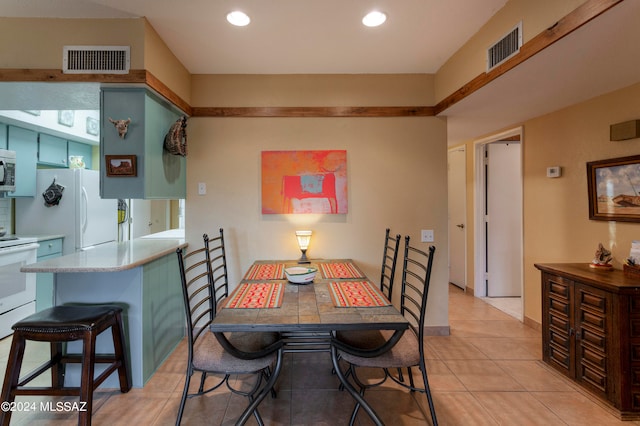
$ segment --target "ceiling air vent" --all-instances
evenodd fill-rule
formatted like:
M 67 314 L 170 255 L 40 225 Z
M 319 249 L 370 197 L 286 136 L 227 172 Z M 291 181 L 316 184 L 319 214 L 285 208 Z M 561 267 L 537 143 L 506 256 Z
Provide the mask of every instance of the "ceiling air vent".
M 63 73 L 78 74 L 128 74 L 130 65 L 130 46 L 64 46 L 63 51 Z
M 487 50 L 487 72 L 519 52 L 520 48 L 522 45 L 522 21 L 520 21 L 514 29 L 493 45 Z

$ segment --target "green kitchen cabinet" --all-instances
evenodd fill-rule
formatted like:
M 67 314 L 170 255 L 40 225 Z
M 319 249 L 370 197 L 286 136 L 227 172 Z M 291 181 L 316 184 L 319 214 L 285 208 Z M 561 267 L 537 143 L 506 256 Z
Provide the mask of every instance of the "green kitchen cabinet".
M 5 124 L 1 124 L 0 122 L 0 149 L 7 149 L 7 125 Z
M 100 157 L 105 164 L 101 164 L 101 198 L 169 199 L 186 198 L 186 158 L 168 153 L 164 148 L 164 139 L 171 126 L 181 117 L 182 113 L 169 103 L 145 88 L 102 88 L 101 93 L 101 134 Z M 135 162 L 135 172 L 124 176 L 116 171 L 109 172 L 108 156 L 114 167 L 122 161 Z M 131 120 L 126 135 L 122 138 L 110 120 Z
M 67 140 L 62 138 L 42 133 L 39 134 L 38 151 L 38 164 L 43 164 L 48 166 L 61 167 L 68 167 Z
M 17 197 L 28 196 L 32 197 L 36 195 L 36 177 L 38 144 L 38 136 L 37 132 L 10 125 L 8 128 L 8 149 L 16 152 L 16 190 L 7 194 L 11 197 Z
M 53 306 L 54 284 L 54 277 L 53 273 L 36 273 L 36 312 L 46 309 Z M 40 246 L 37 251 L 37 262 L 38 262 L 62 256 L 62 238 L 53 238 L 55 239 L 43 240 L 38 241 Z

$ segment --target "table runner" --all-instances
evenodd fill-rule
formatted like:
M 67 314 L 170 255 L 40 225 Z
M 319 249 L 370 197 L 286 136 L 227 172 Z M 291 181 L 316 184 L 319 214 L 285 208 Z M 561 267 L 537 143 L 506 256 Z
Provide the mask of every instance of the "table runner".
M 364 278 L 364 275 L 350 262 L 334 262 L 330 263 L 321 263 L 319 264 L 323 277 L 327 279 L 341 279 L 360 278 Z
M 285 265 L 284 263 L 277 263 L 273 264 L 256 264 L 252 265 L 244 276 L 244 280 L 261 280 L 280 279 L 284 279 L 285 277 L 284 273 Z
M 342 281 L 338 282 L 331 282 L 329 285 L 332 301 L 336 307 L 373 307 L 388 306 L 391 304 L 376 286 L 369 281 Z
M 226 303 L 225 308 L 278 308 L 281 306 L 284 292 L 284 283 L 280 282 L 266 282 L 262 283 L 242 283 L 233 292 Z

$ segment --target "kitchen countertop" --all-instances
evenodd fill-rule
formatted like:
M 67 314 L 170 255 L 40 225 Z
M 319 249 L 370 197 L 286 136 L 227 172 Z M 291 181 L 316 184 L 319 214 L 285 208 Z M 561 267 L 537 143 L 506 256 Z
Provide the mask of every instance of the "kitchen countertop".
M 47 272 L 58 273 L 81 272 L 116 272 L 136 268 L 168 254 L 174 253 L 178 247 L 187 247 L 185 239 L 147 239 L 139 238 L 131 241 L 106 243 L 90 249 L 51 259 L 23 266 L 20 272 L 31 272 L 38 273 Z

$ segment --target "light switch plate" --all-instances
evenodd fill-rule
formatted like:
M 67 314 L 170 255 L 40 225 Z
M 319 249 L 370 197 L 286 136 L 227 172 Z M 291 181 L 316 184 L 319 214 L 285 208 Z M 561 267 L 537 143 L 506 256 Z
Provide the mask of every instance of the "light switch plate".
M 198 195 L 206 195 L 206 183 L 203 182 L 199 182 L 198 185 Z
M 433 242 L 434 240 L 434 231 L 432 230 L 422 230 L 421 233 L 421 242 Z

